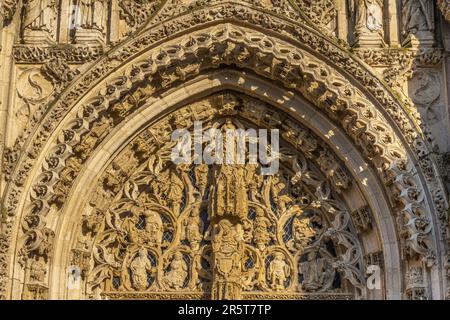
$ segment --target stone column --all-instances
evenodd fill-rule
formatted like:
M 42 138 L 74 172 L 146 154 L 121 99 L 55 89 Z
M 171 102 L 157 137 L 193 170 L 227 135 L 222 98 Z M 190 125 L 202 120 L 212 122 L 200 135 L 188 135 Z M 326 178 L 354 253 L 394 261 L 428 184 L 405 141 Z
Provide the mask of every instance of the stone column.
M 397 1 L 395 0 L 388 0 L 387 14 L 388 36 L 389 43 L 390 47 L 398 47 L 399 45 L 399 31 L 398 33 L 399 25 L 398 14 L 397 5 Z
M 348 35 L 348 21 L 346 11 L 346 0 L 339 0 L 337 4 L 337 12 L 338 10 L 337 17 L 337 34 L 338 38 L 347 41 Z

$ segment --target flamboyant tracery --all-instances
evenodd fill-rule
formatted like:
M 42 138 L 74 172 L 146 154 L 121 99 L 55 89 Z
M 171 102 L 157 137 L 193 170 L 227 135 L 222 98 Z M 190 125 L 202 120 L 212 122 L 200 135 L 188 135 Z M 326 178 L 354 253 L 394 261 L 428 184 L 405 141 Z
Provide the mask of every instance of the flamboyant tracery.
M 85 294 L 99 297 L 118 298 L 205 298 L 222 299 L 296 297 L 346 298 L 360 296 L 364 289 L 363 252 L 346 206 L 338 194 L 350 185 L 350 178 L 333 154 L 316 140 L 309 148 L 309 156 L 296 149 L 288 140 L 308 131 L 300 127 L 291 127 L 284 114 L 273 113 L 280 121 L 281 135 L 287 137 L 281 148 L 281 170 L 274 175 L 261 176 L 257 164 L 174 164 L 170 158 L 173 141 L 158 129 L 163 119 L 146 129 L 110 164 L 100 179 L 95 195 L 85 207 L 77 241 L 72 250 L 74 266 L 81 263 Z M 213 96 L 185 107 L 167 116 L 169 121 L 177 120 L 180 126 L 192 130 L 193 120 L 202 120 L 205 127 L 240 127 L 257 125 L 246 115 L 269 108 L 263 102 L 241 95 L 226 93 Z

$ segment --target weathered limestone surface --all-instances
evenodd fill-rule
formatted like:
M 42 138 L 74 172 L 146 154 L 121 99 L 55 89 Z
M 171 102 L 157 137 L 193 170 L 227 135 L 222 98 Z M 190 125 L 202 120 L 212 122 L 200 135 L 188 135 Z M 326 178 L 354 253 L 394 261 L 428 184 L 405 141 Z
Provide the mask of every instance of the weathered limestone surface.
M 219 0 L 147 0 L 37 0 L 3 1 L 0 7 L 0 144 L 1 166 L 0 193 L 0 299 L 438 299 L 450 299 L 450 243 L 449 218 L 450 158 L 450 65 L 447 54 L 450 50 L 449 1 L 401 0 Z M 174 164 L 169 156 L 173 146 L 170 136 L 177 128 L 193 131 L 195 120 L 224 132 L 229 129 L 278 129 L 280 137 L 280 167 L 275 175 L 261 176 L 261 164 Z M 380 287 L 367 287 L 368 269 L 380 267 Z

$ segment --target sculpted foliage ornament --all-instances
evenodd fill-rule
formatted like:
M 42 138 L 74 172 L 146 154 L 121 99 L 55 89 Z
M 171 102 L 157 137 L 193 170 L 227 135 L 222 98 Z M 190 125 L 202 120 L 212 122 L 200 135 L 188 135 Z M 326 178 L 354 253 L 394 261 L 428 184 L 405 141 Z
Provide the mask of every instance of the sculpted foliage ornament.
M 217 95 L 185 107 L 154 124 L 132 141 L 127 149 L 116 158 L 100 179 L 98 190 L 85 209 L 86 215 L 99 222 L 92 225 L 94 229 L 80 226 L 80 234 L 74 252 L 87 246 L 87 252 L 92 252 L 90 267 L 87 273 L 88 293 L 93 297 L 100 292 L 102 297 L 154 297 L 174 292 L 170 297 L 186 297 L 194 294 L 215 299 L 235 299 L 263 295 L 270 298 L 270 290 L 300 295 L 322 292 L 326 295 L 360 295 L 364 289 L 362 272 L 356 265 L 360 264 L 362 257 L 357 238 L 350 233 L 350 216 L 344 207 L 333 200 L 327 182 L 307 180 L 314 176 L 318 179 L 327 179 L 302 156 L 297 157 L 286 147 L 283 153 L 284 172 L 261 179 L 254 165 L 217 164 L 213 165 L 173 165 L 169 151 L 173 145 L 169 136 L 159 130 L 159 126 L 171 118 L 191 130 L 194 118 L 207 120 L 207 126 L 242 127 L 244 122 L 254 123 L 252 119 L 232 120 L 227 118 L 229 104 L 237 112 L 246 96 Z M 172 185 L 181 184 L 170 192 L 162 192 L 171 176 Z M 326 188 L 326 196 L 315 200 L 316 188 Z M 297 274 L 303 272 L 308 281 L 304 286 Z M 257 101 L 250 99 L 245 104 L 262 107 Z M 336 278 L 341 279 L 342 287 L 333 286 Z M 112 177 L 123 177 L 111 185 Z M 325 278 L 318 275 L 323 271 L 327 274 Z M 348 282 L 355 290 L 342 284 Z
M 295 3 L 304 14 L 306 14 L 311 21 L 317 25 L 322 27 L 326 27 L 335 19 L 337 14 L 336 1 L 334 0 L 322 0 L 318 1 L 310 0 L 296 0 Z

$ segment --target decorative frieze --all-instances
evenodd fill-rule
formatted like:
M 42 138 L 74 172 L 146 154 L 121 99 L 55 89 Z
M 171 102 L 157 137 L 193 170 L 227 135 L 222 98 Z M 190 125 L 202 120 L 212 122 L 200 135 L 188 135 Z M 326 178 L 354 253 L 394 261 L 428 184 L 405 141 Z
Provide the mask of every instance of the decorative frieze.
M 103 55 L 104 49 L 102 46 L 92 46 L 66 45 L 44 46 L 16 45 L 13 50 L 14 59 L 16 63 L 33 64 L 41 64 L 51 59 L 62 59 L 71 64 L 84 64 L 96 60 Z

